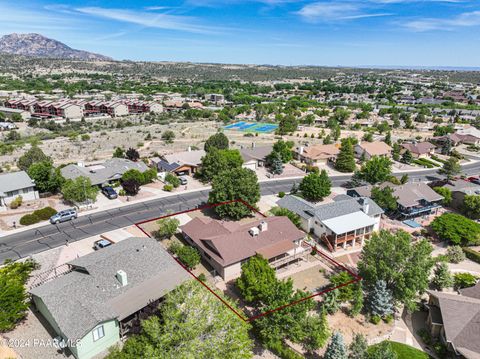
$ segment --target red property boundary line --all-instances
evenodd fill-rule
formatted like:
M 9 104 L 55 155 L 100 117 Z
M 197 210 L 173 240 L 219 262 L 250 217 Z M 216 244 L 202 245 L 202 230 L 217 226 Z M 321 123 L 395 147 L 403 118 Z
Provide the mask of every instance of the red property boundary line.
M 246 322 L 250 322 L 270 314 L 300 303 L 307 300 L 324 294 L 351 284 L 359 282 L 362 278 L 357 274 L 327 255 L 308 243 L 304 242 L 314 251 L 329 262 L 333 263 L 336 267 L 340 268 L 350 274 L 354 279 L 350 281 L 334 287 L 326 289 L 303 298 L 291 302 L 276 308 L 251 317 L 246 317 L 241 314 L 226 301 L 207 285 L 202 281 L 177 258 L 169 253 L 176 262 L 211 293 L 242 320 Z M 245 201 L 241 199 L 228 201 L 212 204 L 208 204 L 191 209 L 174 213 L 167 214 L 159 217 L 135 223 L 135 226 L 148 237 L 151 238 L 150 234 L 140 227 L 141 225 L 162 219 L 167 218 L 181 214 L 189 213 L 232 203 L 241 203 L 265 219 L 267 216 Z

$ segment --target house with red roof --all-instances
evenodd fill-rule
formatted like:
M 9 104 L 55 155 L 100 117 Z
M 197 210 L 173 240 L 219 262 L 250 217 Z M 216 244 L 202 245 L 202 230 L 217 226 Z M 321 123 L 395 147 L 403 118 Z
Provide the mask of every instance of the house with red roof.
M 306 234 L 300 230 L 285 216 L 274 216 L 243 224 L 238 222 L 223 221 L 197 217 L 181 227 L 184 238 L 191 245 L 198 249 L 205 261 L 212 266 L 216 273 L 226 281 L 234 279 L 241 275 L 241 265 L 246 262 L 249 258 L 258 254 L 267 259 L 272 267 L 279 268 L 300 260 L 300 254 L 307 249 L 301 246 Z

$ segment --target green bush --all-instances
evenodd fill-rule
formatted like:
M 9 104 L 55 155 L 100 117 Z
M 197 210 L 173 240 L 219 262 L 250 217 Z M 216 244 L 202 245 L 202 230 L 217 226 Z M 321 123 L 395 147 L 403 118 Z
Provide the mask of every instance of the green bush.
M 205 274 L 203 273 L 202 273 L 196 278 L 202 282 L 206 282 L 207 279 Z
M 475 285 L 478 279 L 478 277 L 472 274 L 468 273 L 457 273 L 455 274 L 454 275 L 454 285 L 455 289 L 460 289 L 470 287 Z
M 126 191 L 124 189 L 120 189 L 118 193 L 119 196 L 126 196 Z
M 383 318 L 383 319 L 385 323 L 390 324 L 394 319 L 393 314 L 389 314 L 387 315 Z
M 283 198 L 285 196 L 285 192 L 279 192 L 278 195 L 279 198 Z
M 180 180 L 177 176 L 170 173 L 168 173 L 165 177 L 165 181 L 169 184 L 176 188 L 180 186 Z
M 16 209 L 22 205 L 23 200 L 22 196 L 17 196 L 10 204 L 10 208 L 12 209 Z
M 467 247 L 463 247 L 462 249 L 465 254 L 467 258 L 478 263 L 480 263 L 480 254 L 479 252 Z
M 34 214 L 26 214 L 20 218 L 20 224 L 26 226 L 34 224 L 40 222 L 41 220 L 39 217 Z
M 381 321 L 381 317 L 378 315 L 373 315 L 370 319 L 371 322 L 376 325 Z
M 273 340 L 267 343 L 264 343 L 264 346 L 275 354 L 282 359 L 301 359 L 304 357 L 300 355 L 299 355 L 280 340 Z
M 189 246 L 176 245 L 172 245 L 169 249 L 178 256 L 178 258 L 188 269 L 192 269 L 196 267 L 200 262 L 201 258 L 199 253 L 197 249 L 193 247 Z
M 420 329 L 417 332 L 418 335 L 426 345 L 430 345 L 432 341 L 430 333 L 424 328 Z
M 164 191 L 171 192 L 173 190 L 173 186 L 170 184 L 165 184 L 163 188 Z
M 52 216 L 57 213 L 57 211 L 51 207 L 46 207 L 39 210 L 34 211 L 33 214 L 33 215 L 37 216 L 40 220 L 47 220 Z

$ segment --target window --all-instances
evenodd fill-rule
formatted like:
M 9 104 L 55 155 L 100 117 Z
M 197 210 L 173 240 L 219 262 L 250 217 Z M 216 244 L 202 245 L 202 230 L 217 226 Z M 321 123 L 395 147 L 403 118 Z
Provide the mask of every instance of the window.
M 96 328 L 92 331 L 93 335 L 93 340 L 94 342 L 100 339 L 105 336 L 104 332 L 104 328 L 102 324 L 101 326 L 100 326 Z

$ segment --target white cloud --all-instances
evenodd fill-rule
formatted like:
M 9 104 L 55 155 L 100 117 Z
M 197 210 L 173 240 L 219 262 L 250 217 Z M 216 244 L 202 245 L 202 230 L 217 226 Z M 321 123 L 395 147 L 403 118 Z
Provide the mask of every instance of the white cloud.
M 425 18 L 416 20 L 412 20 L 402 24 L 403 26 L 410 30 L 417 32 L 422 32 L 436 30 L 453 30 L 460 27 L 467 27 L 480 26 L 480 11 L 475 11 L 471 12 L 466 12 L 449 19 L 443 18 Z
M 95 7 L 82 7 L 74 9 L 83 14 L 110 19 L 123 22 L 136 24 L 146 27 L 157 28 L 171 30 L 183 31 L 197 33 L 217 33 L 223 30 L 221 29 L 199 24 L 196 18 L 188 16 L 180 16 L 163 13 L 156 13 L 144 11 L 136 11 L 130 10 Z
M 326 22 L 342 20 L 350 20 L 373 17 L 389 16 L 389 13 L 370 13 L 364 3 L 358 2 L 317 2 L 306 5 L 296 13 L 308 21 L 317 22 L 322 21 Z

